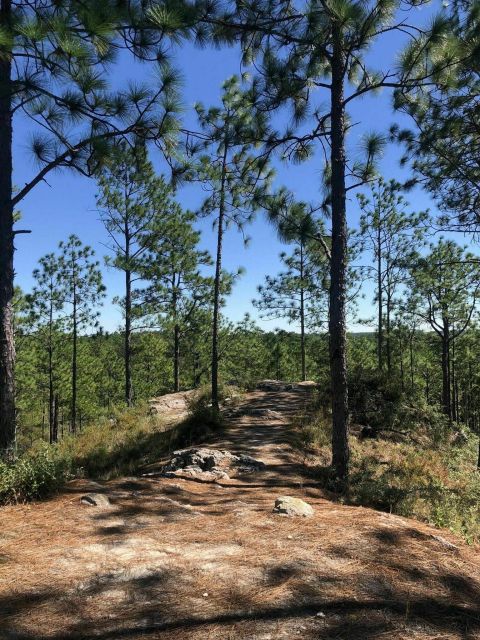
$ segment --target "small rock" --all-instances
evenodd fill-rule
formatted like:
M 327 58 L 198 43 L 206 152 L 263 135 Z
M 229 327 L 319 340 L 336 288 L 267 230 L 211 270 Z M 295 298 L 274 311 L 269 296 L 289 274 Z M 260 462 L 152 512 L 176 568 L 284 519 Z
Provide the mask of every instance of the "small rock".
M 317 612 L 316 617 L 321 618 L 325 618 L 326 616 L 327 615 L 323 612 Z
M 204 596 L 202 597 L 208 597 L 209 593 L 208 595 L 208 592 L 204 592 L 202 595 Z
M 443 537 L 435 535 L 430 536 L 438 542 L 443 546 L 448 549 L 452 551 L 457 551 L 458 547 L 445 539 Z
M 80 499 L 80 502 L 89 506 L 95 506 L 106 507 L 111 505 L 110 501 L 107 495 L 97 493 L 91 493 L 83 495 Z
M 309 504 L 298 498 L 287 496 L 283 496 L 276 499 L 273 511 L 276 513 L 291 516 L 299 516 L 308 517 L 314 515 L 314 510 Z

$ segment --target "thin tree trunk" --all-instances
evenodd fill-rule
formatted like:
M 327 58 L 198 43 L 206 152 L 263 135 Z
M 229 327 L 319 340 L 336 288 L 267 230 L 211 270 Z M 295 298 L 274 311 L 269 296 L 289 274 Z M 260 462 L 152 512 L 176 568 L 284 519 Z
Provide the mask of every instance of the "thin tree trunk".
M 305 338 L 305 315 L 304 284 L 303 280 L 304 276 L 304 257 L 303 244 L 301 241 L 300 246 L 300 278 L 301 282 L 300 289 L 300 307 L 301 341 L 301 369 L 302 381 L 306 381 L 306 361 Z
M 56 443 L 56 435 L 54 431 L 55 409 L 54 384 L 53 373 L 53 303 L 50 301 L 49 318 L 49 327 L 48 360 L 49 390 L 49 422 L 50 444 Z
M 15 380 L 14 314 L 13 310 L 14 276 L 13 258 L 14 254 L 14 241 L 12 195 L 12 129 L 11 96 L 11 59 L 6 55 L 0 57 L 0 454 L 10 455 L 14 454 L 16 437 Z M 11 13 L 11 0 L 1 0 L 0 9 L 0 25 L 10 21 Z
M 51 432 L 51 443 L 57 442 L 58 438 L 58 423 L 59 403 L 59 399 L 57 394 L 55 394 L 53 404 L 53 420 Z
M 331 180 L 332 220 L 331 274 L 329 328 L 330 338 L 330 358 L 332 405 L 332 465 L 336 478 L 343 483 L 348 479 L 349 457 L 348 426 L 349 422 L 346 349 L 346 293 L 347 247 L 346 197 L 345 178 L 345 112 L 343 103 L 344 95 L 344 70 L 345 64 L 341 28 L 336 22 L 333 26 L 333 52 L 332 59 L 331 126 L 332 130 L 331 141 L 331 155 L 332 175 Z
M 405 390 L 405 377 L 404 368 L 403 357 L 403 353 L 401 353 L 400 356 L 400 363 L 401 383 L 401 389 L 403 393 Z
M 178 392 L 180 388 L 179 372 L 180 368 L 180 328 L 177 322 L 174 326 L 174 391 Z
M 174 329 L 173 336 L 174 340 L 173 349 L 173 368 L 174 388 L 174 392 L 178 392 L 180 388 L 180 327 L 178 323 L 178 292 L 180 289 L 180 275 L 178 278 L 178 283 L 177 285 L 175 273 L 171 280 L 172 290 L 172 306 L 171 310 L 174 323 Z
M 73 293 L 73 338 L 72 361 L 72 389 L 71 412 L 71 431 L 74 435 L 76 431 L 76 421 L 77 399 L 77 343 L 78 339 L 77 318 L 77 309 L 76 288 L 74 284 Z
M 392 303 L 390 290 L 387 294 L 386 315 L 386 345 L 387 365 L 387 369 L 390 374 L 392 366 L 391 345 L 391 333 L 390 335 L 391 327 L 391 311 Z
M 455 340 L 454 333 L 455 327 L 453 323 L 452 328 L 451 348 L 450 369 L 450 383 L 451 389 L 450 393 L 451 401 L 451 405 L 452 421 L 457 422 L 458 418 L 457 413 L 456 374 L 456 365 L 455 344 Z
M 410 371 L 410 379 L 411 393 L 413 393 L 414 389 L 414 363 L 413 342 L 414 333 L 412 332 L 409 338 Z
M 218 372 L 218 342 L 219 320 L 220 298 L 220 289 L 222 265 L 222 256 L 224 224 L 225 202 L 226 168 L 226 164 L 228 148 L 226 139 L 223 158 L 221 186 L 218 221 L 217 247 L 214 292 L 213 322 L 212 333 L 212 355 L 211 378 L 211 384 L 212 406 L 215 411 L 219 411 Z
M 378 368 L 381 372 L 383 368 L 383 302 L 382 279 L 382 264 L 381 241 L 381 225 L 379 220 L 377 232 L 377 293 L 378 313 L 377 346 Z
M 450 340 L 449 335 L 449 326 L 448 321 L 445 317 L 443 320 L 442 349 L 442 403 L 444 412 L 451 422 L 452 419 L 451 402 L 449 363 L 449 344 Z
M 127 406 L 131 406 L 133 403 L 133 394 L 131 368 L 131 338 L 132 334 L 131 325 L 131 310 L 132 306 L 131 295 L 131 271 L 127 269 L 125 272 L 125 288 L 126 292 L 125 301 L 125 324 L 124 347 L 125 388 L 125 399 Z

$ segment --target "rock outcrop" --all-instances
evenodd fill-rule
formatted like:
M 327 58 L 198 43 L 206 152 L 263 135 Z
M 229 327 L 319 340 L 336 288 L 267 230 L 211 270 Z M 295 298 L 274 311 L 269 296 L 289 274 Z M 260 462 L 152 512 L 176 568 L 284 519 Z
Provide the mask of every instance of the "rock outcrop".
M 227 479 L 240 474 L 251 473 L 263 470 L 266 466 L 263 462 L 247 455 L 235 455 L 225 450 L 212 449 L 205 447 L 195 447 L 187 449 L 175 451 L 171 459 L 162 469 L 162 475 L 166 477 L 180 477 L 208 482 L 214 482 L 218 480 Z

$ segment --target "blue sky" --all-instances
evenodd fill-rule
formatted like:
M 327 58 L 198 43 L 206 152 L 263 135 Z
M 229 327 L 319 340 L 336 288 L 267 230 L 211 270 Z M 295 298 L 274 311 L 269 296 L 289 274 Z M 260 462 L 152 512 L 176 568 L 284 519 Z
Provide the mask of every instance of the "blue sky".
M 32 234 L 17 236 L 16 266 L 17 282 L 25 291 L 32 285 L 31 274 L 41 256 L 56 249 L 59 242 L 73 232 L 94 248 L 100 257 L 106 254 L 106 234 L 95 210 L 96 185 L 93 180 L 64 171 L 48 175 L 48 183 L 41 183 L 21 203 L 22 221 L 21 226 L 32 230 Z M 250 301 L 266 274 L 275 274 L 280 268 L 278 254 L 284 248 L 278 241 L 272 228 L 260 214 L 248 230 L 252 240 L 248 247 L 244 247 L 242 237 L 233 229 L 228 232 L 225 242 L 224 267 L 233 270 L 242 265 L 246 270 L 228 302 L 225 312 L 232 320 L 240 320 L 247 311 L 257 317 Z M 240 72 L 238 51 L 233 48 L 220 50 L 198 49 L 188 44 L 175 52 L 175 66 L 181 70 L 186 124 L 193 125 L 193 104 L 199 100 L 208 106 L 218 103 L 222 83 L 227 77 Z M 351 131 L 349 145 L 353 149 L 366 131 L 385 132 L 398 117 L 392 111 L 390 94 L 386 92 L 378 96 L 358 101 L 350 111 L 351 121 L 361 123 Z M 275 163 L 277 174 L 277 185 L 286 184 L 301 200 L 314 201 L 319 197 L 322 167 L 322 157 L 316 156 L 307 163 L 297 166 Z M 32 133 L 27 123 L 19 119 L 15 124 L 14 153 L 14 182 L 21 187 L 35 172 L 36 168 L 28 152 L 28 141 Z M 108 298 L 102 311 L 101 322 L 107 330 L 114 330 L 122 320 L 119 311 L 111 302 L 112 298 L 122 293 L 122 278 L 120 273 L 105 269 L 104 277 L 108 292 Z M 382 174 L 387 178 L 400 179 L 408 174 L 399 167 L 400 148 L 389 146 L 381 163 Z M 394 63 L 394 53 L 400 43 L 390 38 L 376 46 L 370 55 L 372 64 Z M 121 65 L 112 70 L 112 79 L 120 73 L 124 80 L 138 78 L 139 73 L 147 79 L 151 70 L 123 59 Z M 197 209 L 203 195 L 199 187 L 189 186 L 178 192 L 178 199 L 185 208 Z M 435 209 L 428 195 L 417 189 L 408 196 L 413 210 Z M 215 239 L 210 220 L 200 220 L 199 225 L 202 231 L 202 246 L 214 253 Z M 360 315 L 367 317 L 373 315 L 371 287 L 366 286 L 365 300 L 360 300 Z M 358 217 L 357 201 L 353 196 L 348 203 L 349 224 L 355 226 Z M 286 323 L 280 320 L 259 321 L 264 328 L 287 327 Z M 428 20 L 431 9 L 418 10 L 417 21 Z M 153 156 L 154 161 L 159 171 L 165 171 L 158 156 Z M 441 3 L 433 2 L 437 9 Z

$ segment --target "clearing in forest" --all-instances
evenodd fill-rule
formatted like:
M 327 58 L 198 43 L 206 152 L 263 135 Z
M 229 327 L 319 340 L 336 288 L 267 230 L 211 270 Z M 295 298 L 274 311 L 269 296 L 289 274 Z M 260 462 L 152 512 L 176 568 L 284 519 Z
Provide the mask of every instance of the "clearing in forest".
M 291 421 L 309 399 L 308 386 L 284 390 L 258 391 L 246 395 L 239 406 L 231 410 L 227 429 L 205 445 L 255 457 L 267 464 L 264 469 L 210 482 L 181 478 L 163 478 L 157 473 L 163 461 L 146 469 L 147 474 L 101 483 L 74 481 L 58 496 L 42 503 L 1 508 L 0 555 L 0 638 L 21 640 L 134 639 L 168 638 L 276 640 L 282 638 L 363 639 L 453 639 L 472 640 L 480 638 L 480 553 L 449 534 L 412 520 L 364 508 L 345 506 L 322 494 L 291 444 Z M 272 513 L 276 497 L 287 495 L 303 499 L 315 509 L 312 517 L 289 517 Z M 79 501 L 86 492 L 103 493 L 111 503 L 106 506 L 87 506 Z

